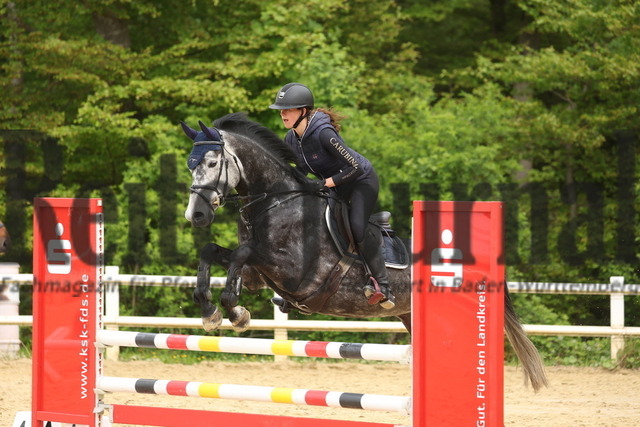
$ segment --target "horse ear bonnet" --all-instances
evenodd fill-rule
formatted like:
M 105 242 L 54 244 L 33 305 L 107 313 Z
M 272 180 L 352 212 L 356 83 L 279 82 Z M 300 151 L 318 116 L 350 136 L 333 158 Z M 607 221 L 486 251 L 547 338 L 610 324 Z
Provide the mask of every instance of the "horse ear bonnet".
M 190 128 L 185 124 L 181 122 L 184 132 L 195 142 L 187 161 L 187 166 L 192 170 L 200 164 L 207 152 L 212 151 L 217 151 L 221 150 L 224 143 L 219 132 L 216 128 L 209 128 L 200 121 L 199 123 L 203 131 L 196 131 Z

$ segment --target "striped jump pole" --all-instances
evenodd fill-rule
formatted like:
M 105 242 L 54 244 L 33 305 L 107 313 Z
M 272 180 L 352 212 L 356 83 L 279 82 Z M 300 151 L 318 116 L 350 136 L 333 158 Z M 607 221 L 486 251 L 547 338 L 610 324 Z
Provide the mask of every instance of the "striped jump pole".
M 411 345 L 370 344 L 292 340 L 284 340 L 232 337 L 222 337 L 122 331 L 99 330 L 97 334 L 97 344 L 104 346 L 137 347 L 227 353 L 266 355 L 275 355 L 326 358 L 397 362 L 402 363 L 409 363 L 411 355 Z
M 275 387 L 209 383 L 200 382 L 112 377 L 98 377 L 97 387 L 100 392 L 124 392 L 142 394 L 150 394 L 197 397 L 249 401 L 295 404 L 300 405 L 358 409 L 374 411 L 386 411 L 399 412 L 407 416 L 410 412 L 411 398 L 398 396 L 352 393 L 303 389 L 298 389 Z

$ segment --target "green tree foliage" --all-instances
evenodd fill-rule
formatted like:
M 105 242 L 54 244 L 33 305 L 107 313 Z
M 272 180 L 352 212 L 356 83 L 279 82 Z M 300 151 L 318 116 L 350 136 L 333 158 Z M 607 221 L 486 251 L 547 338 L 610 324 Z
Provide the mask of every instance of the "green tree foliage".
M 635 178 L 640 96 L 640 32 L 638 3 L 630 0 L 464 0 L 446 1 L 390 0 L 311 0 L 304 2 L 284 0 L 193 0 L 48 2 L 40 0 L 0 1 L 0 115 L 4 170 L 1 215 L 23 238 L 12 255 L 29 269 L 30 204 L 33 196 L 104 197 L 106 210 L 108 263 L 121 266 L 123 273 L 194 274 L 199 246 L 208 241 L 234 246 L 236 213 L 231 205 L 222 209 L 212 230 L 193 230 L 182 217 L 191 178 L 183 162 L 191 146 L 177 124 L 182 120 L 194 125 L 240 110 L 280 133 L 284 133 L 278 115 L 266 108 L 278 88 L 288 81 L 304 82 L 313 89 L 318 106 L 331 107 L 346 114 L 343 133 L 348 143 L 372 160 L 382 178 L 381 207 L 393 211 L 395 228 L 409 232 L 411 199 L 474 200 L 505 200 L 507 217 L 508 272 L 511 280 L 607 282 L 610 275 L 624 275 L 628 283 L 638 282 L 638 185 Z M 565 322 L 607 322 L 607 307 L 600 298 L 584 304 L 566 296 L 553 299 L 518 296 L 517 300 Z M 175 314 L 176 305 L 191 308 L 188 295 L 159 295 L 152 292 L 147 299 L 137 295 L 138 307 L 149 314 Z M 637 301 L 630 301 L 630 323 L 639 323 Z

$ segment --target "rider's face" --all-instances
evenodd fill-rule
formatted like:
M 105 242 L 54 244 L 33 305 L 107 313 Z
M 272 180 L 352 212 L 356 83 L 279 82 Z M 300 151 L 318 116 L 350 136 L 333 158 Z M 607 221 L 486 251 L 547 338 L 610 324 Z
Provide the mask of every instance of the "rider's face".
M 284 109 L 280 110 L 280 114 L 284 125 L 286 129 L 291 129 L 300 116 L 302 112 L 302 108 L 294 108 L 290 109 Z

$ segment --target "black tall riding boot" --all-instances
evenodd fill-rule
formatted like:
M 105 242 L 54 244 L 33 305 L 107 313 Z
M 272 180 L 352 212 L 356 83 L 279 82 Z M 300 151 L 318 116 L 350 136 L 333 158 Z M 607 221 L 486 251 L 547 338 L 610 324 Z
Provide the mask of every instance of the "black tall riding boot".
M 366 232 L 364 241 L 357 243 L 360 254 L 368 267 L 372 279 L 376 281 L 379 286 L 379 290 L 384 296 L 380 301 L 381 308 L 392 309 L 395 305 L 395 298 L 391 292 L 389 287 L 387 271 L 382 251 L 382 236 L 379 229 L 371 226 Z M 374 286 L 368 285 L 365 289 L 365 294 L 369 299 L 377 291 Z

